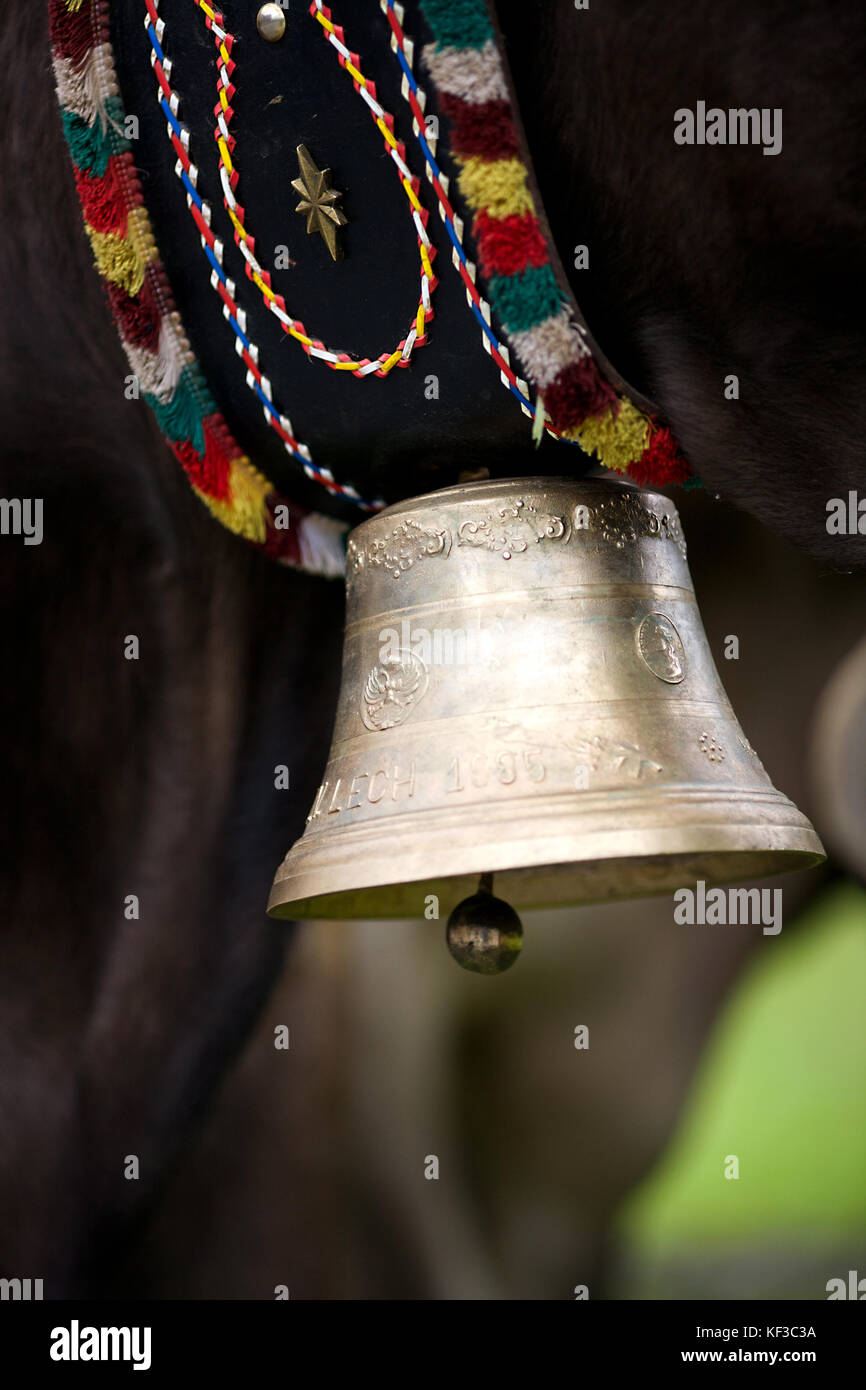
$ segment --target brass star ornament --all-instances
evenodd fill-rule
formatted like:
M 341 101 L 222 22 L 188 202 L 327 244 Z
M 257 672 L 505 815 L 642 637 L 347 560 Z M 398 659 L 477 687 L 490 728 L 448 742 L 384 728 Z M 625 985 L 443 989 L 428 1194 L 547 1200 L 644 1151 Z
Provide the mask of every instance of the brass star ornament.
M 300 176 L 292 181 L 292 186 L 302 198 L 296 208 L 297 212 L 307 214 L 307 234 L 321 234 L 334 260 L 342 258 L 343 252 L 338 240 L 338 229 L 347 224 L 347 218 L 335 204 L 344 195 L 330 186 L 331 169 L 319 170 L 312 159 L 304 144 L 297 146 Z

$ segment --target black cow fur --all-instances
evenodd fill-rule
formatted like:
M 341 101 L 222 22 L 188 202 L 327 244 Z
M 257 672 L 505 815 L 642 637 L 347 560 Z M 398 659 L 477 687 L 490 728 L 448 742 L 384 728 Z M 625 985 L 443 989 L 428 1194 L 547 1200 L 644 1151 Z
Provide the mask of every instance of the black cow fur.
M 53 95 L 45 15 L 40 5 L 16 5 L 0 12 L 0 45 L 7 56 L 0 106 L 5 177 L 0 242 L 0 493 L 45 498 L 45 541 L 37 548 L 3 536 L 0 611 L 3 675 L 0 697 L 3 877 L 0 910 L 0 1274 L 45 1277 L 49 1296 L 97 1290 L 112 1253 L 141 1221 L 272 986 L 287 935 L 262 914 L 271 872 L 302 824 L 325 752 L 338 675 L 342 600 L 339 585 L 274 568 L 216 526 L 193 496 L 143 404 L 123 399 L 124 363 L 83 232 Z M 524 108 L 542 187 L 559 244 L 589 243 L 592 270 L 573 279 L 589 324 L 618 369 L 661 405 L 705 481 L 835 565 L 862 563 L 862 540 L 832 541 L 822 529 L 826 497 L 863 481 L 864 353 L 857 309 L 865 215 L 857 155 L 862 129 L 863 32 L 855 6 L 603 5 L 581 14 L 564 0 L 543 8 L 502 0 L 501 15 Z M 786 153 L 774 161 L 751 149 L 673 158 L 672 110 L 701 96 L 727 104 L 786 105 Z M 722 376 L 739 372 L 740 403 L 723 401 Z M 290 764 L 292 791 L 274 791 L 274 765 Z M 126 635 L 140 637 L 140 660 L 123 659 Z M 127 894 L 141 898 L 140 920 L 124 919 Z M 141 1179 L 124 1179 L 127 1155 L 139 1157 Z

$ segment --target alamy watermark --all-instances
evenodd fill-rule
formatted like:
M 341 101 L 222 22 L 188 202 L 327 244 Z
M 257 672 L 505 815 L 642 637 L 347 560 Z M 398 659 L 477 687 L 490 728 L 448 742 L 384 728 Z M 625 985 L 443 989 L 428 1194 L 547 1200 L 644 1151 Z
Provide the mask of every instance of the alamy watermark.
M 0 498 L 0 534 L 22 536 L 24 544 L 30 546 L 42 544 L 43 535 L 43 498 Z
M 674 141 L 680 145 L 761 145 L 765 156 L 778 155 L 782 149 L 782 108 L 723 108 L 708 107 L 706 101 L 698 100 L 694 111 L 689 108 L 679 108 L 674 113 Z
M 399 629 L 392 627 L 382 629 L 378 634 L 380 662 L 399 665 L 408 651 L 428 667 L 432 665 L 472 665 L 488 659 L 494 648 L 494 633 L 482 630 L 480 626 L 465 628 L 447 628 L 437 626 L 431 629 L 412 624 L 404 618 Z
M 43 1301 L 43 1278 L 0 1278 L 0 1301 Z
M 857 1270 L 849 1270 L 847 1280 L 841 1277 L 834 1277 L 827 1281 L 825 1288 L 827 1293 L 828 1301 L 847 1300 L 866 1301 L 866 1278 L 860 1278 Z
M 782 889 L 711 888 L 707 890 L 706 881 L 698 880 L 693 888 L 682 888 L 674 891 L 674 920 L 677 924 L 736 925 L 762 925 L 763 935 L 777 935 L 782 929 Z
M 829 499 L 826 504 L 826 530 L 829 535 L 866 535 L 866 496 L 860 498 L 856 490 L 849 490 L 846 498 L 837 497 Z
M 151 1327 L 81 1326 L 77 1319 L 72 1319 L 69 1326 L 56 1326 L 51 1330 L 50 1358 L 55 1361 L 120 1361 L 131 1362 L 134 1371 L 150 1369 L 152 1331 Z

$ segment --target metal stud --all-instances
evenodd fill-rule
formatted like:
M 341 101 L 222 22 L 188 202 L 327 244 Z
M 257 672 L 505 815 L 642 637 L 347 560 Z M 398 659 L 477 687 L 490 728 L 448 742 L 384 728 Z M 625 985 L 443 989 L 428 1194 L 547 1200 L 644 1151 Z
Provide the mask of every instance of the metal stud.
M 285 33 L 286 25 L 285 13 L 281 5 L 276 3 L 266 3 L 259 9 L 256 20 L 257 28 L 260 36 L 269 42 L 275 42 L 281 39 Z
M 300 177 L 291 181 L 292 186 L 302 198 L 295 210 L 306 215 L 308 234 L 318 233 L 323 237 L 334 260 L 342 259 L 343 251 L 338 241 L 337 230 L 347 224 L 347 218 L 336 205 L 343 193 L 330 187 L 331 177 L 330 169 L 319 170 L 305 146 L 300 144 L 297 148 Z

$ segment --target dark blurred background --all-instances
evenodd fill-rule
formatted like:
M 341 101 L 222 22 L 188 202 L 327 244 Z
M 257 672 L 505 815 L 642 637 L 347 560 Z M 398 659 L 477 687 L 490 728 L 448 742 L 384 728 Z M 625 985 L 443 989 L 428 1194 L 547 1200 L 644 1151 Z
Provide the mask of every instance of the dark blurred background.
M 784 928 L 778 936 L 763 936 L 758 926 L 677 926 L 670 898 L 527 916 L 525 949 L 515 969 L 499 979 L 467 976 L 448 957 L 441 923 L 307 924 L 299 929 L 276 991 L 191 1149 L 165 1189 L 158 1220 L 135 1251 L 124 1277 L 162 1297 L 267 1297 L 278 1282 L 299 1297 L 569 1298 L 584 1284 L 591 1298 L 826 1298 L 827 1280 L 866 1267 L 866 1017 L 866 892 L 832 857 L 824 868 L 763 881 L 783 890 Z M 714 657 L 743 728 L 775 783 L 822 826 L 808 772 L 816 703 L 829 675 L 862 633 L 866 580 L 828 572 L 718 499 L 679 496 L 696 588 Z M 279 1022 L 291 1026 L 291 1050 L 275 1053 L 272 1032 Z M 740 637 L 738 661 L 723 659 L 728 635 Z M 575 1027 L 589 1026 L 589 1048 L 574 1049 Z M 438 1181 L 423 1176 L 429 1155 L 439 1158 Z M 731 1155 L 738 1159 L 739 1178 L 724 1177 Z

